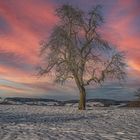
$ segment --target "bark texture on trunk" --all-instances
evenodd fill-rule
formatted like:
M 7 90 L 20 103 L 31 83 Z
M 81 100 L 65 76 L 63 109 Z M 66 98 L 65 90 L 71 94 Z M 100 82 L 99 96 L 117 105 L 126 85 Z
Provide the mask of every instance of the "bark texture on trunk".
M 85 110 L 86 108 L 86 95 L 85 88 L 83 87 L 81 87 L 80 94 L 79 105 L 78 109 L 79 107 L 79 110 Z
M 78 105 L 79 110 L 85 110 L 86 108 L 86 93 L 85 88 L 80 81 L 77 75 L 73 75 L 75 76 L 75 81 L 79 90 L 80 95 L 79 93 L 80 98 L 79 101 L 79 107 Z

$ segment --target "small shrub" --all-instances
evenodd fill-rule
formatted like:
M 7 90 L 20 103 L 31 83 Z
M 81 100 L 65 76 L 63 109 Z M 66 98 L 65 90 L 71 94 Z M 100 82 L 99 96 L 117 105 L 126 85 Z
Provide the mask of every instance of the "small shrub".
M 127 107 L 140 107 L 140 100 L 136 101 L 132 101 L 127 104 Z

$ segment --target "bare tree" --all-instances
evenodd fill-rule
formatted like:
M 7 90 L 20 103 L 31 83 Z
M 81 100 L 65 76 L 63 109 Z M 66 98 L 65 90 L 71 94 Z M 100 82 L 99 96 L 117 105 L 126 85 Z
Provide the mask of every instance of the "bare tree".
M 99 4 L 95 7 L 88 13 L 86 13 L 81 10 L 70 5 L 63 5 L 55 11 L 60 20 L 57 26 L 54 27 L 50 36 L 48 40 L 41 43 L 41 55 L 44 61 L 44 65 L 39 68 L 39 75 L 44 75 L 48 73 L 53 70 L 56 77 L 56 82 L 62 83 L 69 79 L 74 79 L 80 93 L 79 108 L 81 110 L 85 109 L 86 99 L 86 94 L 85 87 L 91 84 L 96 84 L 94 83 L 100 84 L 108 78 L 116 78 L 120 80 L 124 79 L 125 73 L 124 69 L 125 67 L 123 52 L 119 52 L 108 44 L 108 42 L 103 39 L 99 34 L 99 28 L 103 22 L 103 18 L 100 10 L 101 6 Z
M 140 89 L 139 87 L 135 93 L 135 96 L 139 98 L 137 99 L 140 100 Z

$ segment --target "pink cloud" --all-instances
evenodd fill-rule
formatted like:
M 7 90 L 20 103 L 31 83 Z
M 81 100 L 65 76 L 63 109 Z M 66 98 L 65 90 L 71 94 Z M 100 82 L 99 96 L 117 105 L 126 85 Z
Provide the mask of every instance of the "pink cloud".
M 140 38 L 139 40 L 140 33 L 136 32 L 134 32 L 135 28 L 139 28 L 133 25 L 133 22 L 137 22 L 136 21 L 140 15 L 140 8 L 134 0 L 125 0 L 123 1 L 119 0 L 117 4 L 112 7 L 110 12 L 111 14 L 107 17 L 105 25 L 103 27 L 102 33 L 108 41 L 109 41 L 113 44 L 117 45 L 118 46 L 120 50 L 126 51 L 127 61 L 130 67 L 132 67 L 136 70 L 140 72 L 140 65 L 139 61 L 140 57 Z
M 42 38 L 40 32 L 36 32 L 36 31 L 32 29 L 32 24 L 33 26 L 35 22 L 36 23 L 43 25 L 44 29 L 41 30 L 43 30 L 48 29 L 46 28 L 52 27 L 53 24 L 56 23 L 56 18 L 54 14 L 54 8 L 53 4 L 43 5 L 38 6 L 38 5 L 33 4 L 33 1 L 19 2 L 20 1 L 9 3 L 9 6 L 5 1 L 1 1 L 0 4 L 0 11 L 2 15 L 8 22 L 12 29 L 12 32 L 8 34 L 10 35 L 3 36 L 0 40 L 0 48 L 6 51 L 8 51 L 19 54 L 26 57 L 24 58 L 29 60 L 28 61 L 34 64 L 35 63 L 38 61 L 37 55 L 39 46 L 39 41 L 44 37 L 42 34 Z M 18 10 L 17 11 L 13 10 L 10 4 L 16 4 Z M 45 36 L 49 35 L 48 34 L 47 31 Z M 42 28 L 40 27 L 35 27 L 38 28 Z
M 29 65 L 33 66 L 37 65 L 40 61 L 38 57 L 39 45 L 39 41 L 49 36 L 51 30 L 54 25 L 57 24 L 58 19 L 55 15 L 54 11 L 57 6 L 56 4 L 50 1 L 45 1 L 45 5 L 41 0 L 26 0 L 22 1 L 16 0 L 12 1 L 8 1 L 0 0 L 0 14 L 8 23 L 10 29 L 8 34 L 3 34 L 0 39 L 0 51 L 10 52 L 15 54 L 21 56 L 22 60 L 23 61 Z M 140 73 L 140 40 L 139 38 L 140 34 L 136 30 L 134 33 L 134 27 L 133 22 L 140 17 L 140 9 L 135 0 L 118 0 L 112 4 L 108 10 L 108 14 L 105 20 L 106 21 L 101 31 L 105 38 L 110 42 L 118 46 L 120 50 L 126 51 L 128 65 L 130 66 L 132 75 L 136 73 Z M 20 69 L 14 66 L 9 66 L 0 64 L 0 73 L 1 77 L 5 78 L 5 79 L 25 84 L 32 84 L 37 86 L 36 83 L 51 81 L 48 77 L 40 80 L 39 82 L 30 74 L 35 72 L 33 70 L 29 71 L 31 72 Z M 87 7 L 89 5 L 94 1 L 89 0 L 89 4 L 84 1 L 78 1 L 84 5 L 85 3 Z M 38 86 L 39 90 L 45 87 Z M 109 5 L 111 1 L 105 4 Z M 0 88 L 4 88 L 9 88 L 4 86 Z M 105 3 L 105 0 L 101 2 Z M 47 86 L 46 90 L 49 89 Z M 97 2 L 99 1 L 95 0 L 97 4 Z

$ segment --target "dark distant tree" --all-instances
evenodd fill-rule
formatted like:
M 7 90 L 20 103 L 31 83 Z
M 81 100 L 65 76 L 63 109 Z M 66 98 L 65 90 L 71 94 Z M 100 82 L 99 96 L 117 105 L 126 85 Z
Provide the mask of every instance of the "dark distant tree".
M 138 91 L 135 92 L 135 96 L 139 98 L 137 99 L 140 100 L 140 88 L 136 90 Z
M 53 29 L 51 35 L 47 41 L 42 41 L 41 46 L 41 56 L 43 59 L 43 65 L 39 69 L 39 75 L 41 76 L 47 74 L 51 71 L 53 71 L 56 77 L 55 82 L 63 83 L 69 79 L 74 79 L 79 91 L 80 100 L 79 101 L 79 109 L 81 110 L 85 109 L 86 103 L 86 92 L 85 87 L 91 84 L 96 84 L 94 83 L 100 84 L 108 78 L 116 78 L 120 80 L 124 78 L 125 74 L 124 67 L 125 69 L 124 57 L 123 53 L 118 51 L 109 45 L 108 42 L 103 39 L 99 34 L 99 30 L 103 22 L 103 18 L 100 11 L 101 6 L 99 5 L 94 7 L 90 12 L 86 13 L 81 10 L 70 5 L 63 5 L 55 11 L 60 21 Z

